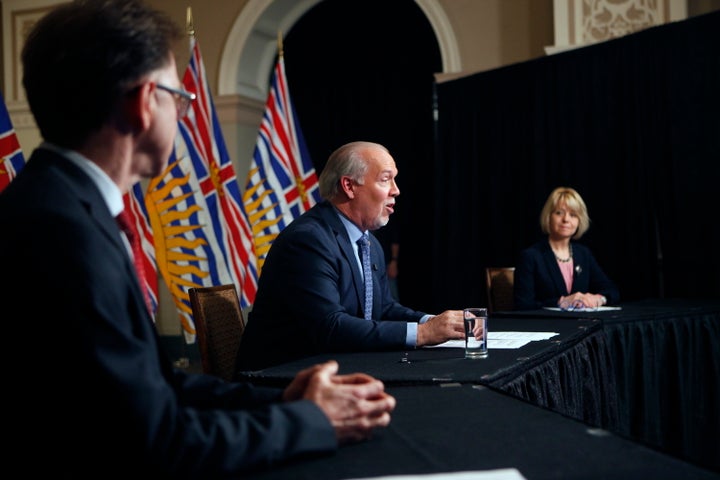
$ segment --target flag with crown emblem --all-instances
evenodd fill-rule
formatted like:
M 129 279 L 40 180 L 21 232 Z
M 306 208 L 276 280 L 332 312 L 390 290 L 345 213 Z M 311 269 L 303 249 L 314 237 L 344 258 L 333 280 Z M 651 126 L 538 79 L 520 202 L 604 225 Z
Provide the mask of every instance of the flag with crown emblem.
M 152 232 L 156 270 L 168 287 L 178 312 L 186 343 L 194 343 L 196 334 L 188 292 L 190 288 L 232 283 L 237 287 L 242 307 L 247 307 L 254 301 L 257 285 L 256 263 L 251 229 L 243 207 L 242 200 L 233 165 L 226 148 L 209 88 L 198 42 L 191 36 L 191 58 L 182 80 L 182 88 L 197 95 L 184 118 L 179 119 L 178 132 L 168 166 L 162 174 L 150 181 L 142 202 L 146 221 L 140 224 Z
M 248 175 L 243 200 L 252 227 L 258 264 L 258 271 L 261 275 L 262 266 L 273 241 L 285 227 L 320 200 L 318 179 L 305 143 L 291 100 L 286 78 L 283 56 L 281 51 L 272 75 L 263 118 L 260 126 L 252 161 Z

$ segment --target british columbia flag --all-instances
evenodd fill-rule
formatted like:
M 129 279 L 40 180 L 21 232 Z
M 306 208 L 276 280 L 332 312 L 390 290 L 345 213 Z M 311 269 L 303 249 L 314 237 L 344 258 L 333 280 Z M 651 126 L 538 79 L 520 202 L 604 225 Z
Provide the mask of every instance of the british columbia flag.
M 281 50 L 274 69 L 263 117 L 247 180 L 243 201 L 252 227 L 259 273 L 272 243 L 281 230 L 320 200 L 318 179 L 311 160 L 292 104 L 285 74 L 284 61 Z
M 0 193 L 9 184 L 26 163 L 18 140 L 14 129 L 2 94 L 0 92 Z
M 190 288 L 232 283 L 237 287 L 242 308 L 251 305 L 254 300 L 257 288 L 257 274 L 252 232 L 242 204 L 240 192 L 233 166 L 225 145 L 209 88 L 199 46 L 196 39 L 191 37 L 191 58 L 182 80 L 183 87 L 188 91 L 196 94 L 196 99 L 191 105 L 186 116 L 180 120 L 174 149 L 165 172 L 150 181 L 143 200 L 146 220 L 139 225 L 148 230 L 153 242 L 155 272 L 162 276 L 169 289 L 178 312 L 186 342 L 195 342 L 195 330 L 188 292 Z

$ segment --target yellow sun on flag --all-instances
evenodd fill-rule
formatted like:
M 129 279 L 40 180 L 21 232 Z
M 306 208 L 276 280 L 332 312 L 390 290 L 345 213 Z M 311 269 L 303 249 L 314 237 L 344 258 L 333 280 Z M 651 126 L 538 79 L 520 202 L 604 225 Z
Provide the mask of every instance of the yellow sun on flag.
M 265 233 L 268 229 L 277 225 L 283 217 L 267 218 L 266 215 L 277 207 L 277 203 L 274 203 L 263 209 L 260 209 L 264 199 L 273 192 L 265 182 L 258 182 L 249 187 L 244 195 L 245 208 L 247 213 L 249 222 L 252 228 L 257 262 L 257 268 L 258 276 L 260 276 L 265 259 L 273 242 L 278 235 L 278 231 L 271 231 L 271 233 Z M 249 177 L 252 177 L 258 173 L 259 169 L 255 168 L 249 172 Z M 255 200 L 251 200 L 256 193 L 258 196 Z
M 183 210 L 176 208 L 188 197 L 194 195 L 195 192 L 176 197 L 172 195 L 173 189 L 189 185 L 190 174 L 170 180 L 160 187 L 165 175 L 178 165 L 180 161 L 169 165 L 163 173 L 150 181 L 145 197 L 145 203 L 154 241 L 157 267 L 170 291 L 177 309 L 186 315 L 180 315 L 181 326 L 189 335 L 195 335 L 195 327 L 187 320 L 192 316 L 187 289 L 203 286 L 188 279 L 194 275 L 200 278 L 206 278 L 210 273 L 201 270 L 190 262 L 207 260 L 207 258 L 183 252 L 182 249 L 194 250 L 207 243 L 203 238 L 190 239 L 186 237 L 187 232 L 202 229 L 201 225 L 187 223 L 193 214 L 203 209 L 197 205 L 192 205 Z M 172 223 L 179 221 L 186 223 L 179 225 Z

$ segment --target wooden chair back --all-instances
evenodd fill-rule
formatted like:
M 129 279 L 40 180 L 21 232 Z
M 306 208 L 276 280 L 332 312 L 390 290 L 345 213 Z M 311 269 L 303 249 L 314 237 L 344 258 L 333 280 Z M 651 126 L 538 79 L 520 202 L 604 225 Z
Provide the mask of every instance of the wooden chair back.
M 486 285 L 488 301 L 488 309 L 489 313 L 497 311 L 508 311 L 513 310 L 514 302 L 513 298 L 514 278 L 514 267 L 486 267 Z
M 233 380 L 237 354 L 245 326 L 237 290 L 234 284 L 227 284 L 217 286 L 192 288 L 188 289 L 203 372 L 209 374 L 217 376 L 228 381 Z

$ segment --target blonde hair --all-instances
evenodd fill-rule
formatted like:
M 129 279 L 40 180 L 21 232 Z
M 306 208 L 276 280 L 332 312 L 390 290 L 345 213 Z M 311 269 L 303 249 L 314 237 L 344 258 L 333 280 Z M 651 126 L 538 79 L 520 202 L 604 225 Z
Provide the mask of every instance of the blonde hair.
M 569 187 L 558 187 L 552 191 L 540 213 L 540 226 L 543 233 L 549 234 L 549 224 L 552 213 L 559 205 L 563 203 L 574 213 L 578 216 L 579 222 L 577 230 L 572 238 L 576 240 L 581 238 L 587 231 L 590 225 L 590 220 L 585 202 L 577 191 Z

